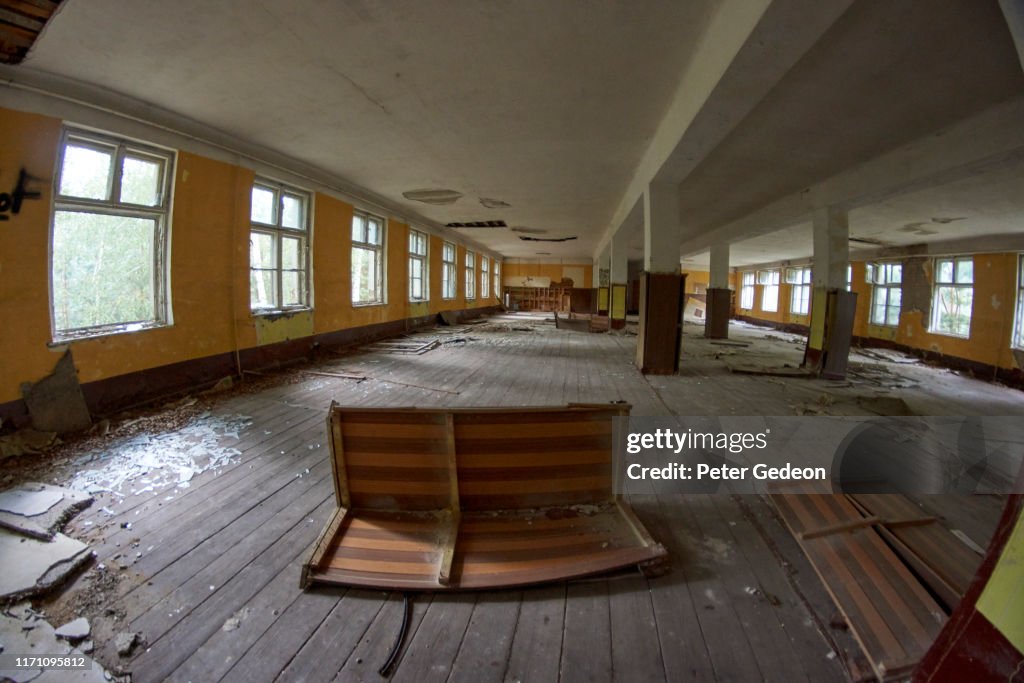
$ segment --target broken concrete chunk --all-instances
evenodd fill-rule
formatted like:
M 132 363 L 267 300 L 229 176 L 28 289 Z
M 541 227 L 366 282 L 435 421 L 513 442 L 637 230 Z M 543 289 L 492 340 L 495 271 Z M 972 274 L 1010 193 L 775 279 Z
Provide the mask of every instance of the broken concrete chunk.
M 93 423 L 79 383 L 70 349 L 59 360 L 52 374 L 35 383 L 22 383 L 22 394 L 32 420 L 32 424 L 35 429 L 60 433 L 73 432 L 88 429 Z
M 87 619 L 83 617 L 80 617 L 57 628 L 55 632 L 57 637 L 74 642 L 81 640 L 89 636 L 91 629 L 90 625 Z
M 60 487 L 32 482 L 24 484 L 16 488 L 0 493 L 0 526 L 42 540 L 50 540 L 74 514 L 91 504 L 92 498 L 84 493 Z M 45 507 L 44 512 L 37 512 Z M 55 503 L 49 504 L 55 499 Z
M 0 510 L 24 516 L 34 516 L 44 513 L 59 502 L 64 497 L 60 488 L 36 483 L 29 483 L 18 488 L 0 492 Z
M 76 650 L 67 642 L 58 638 L 52 626 L 40 617 L 25 603 L 0 612 L 0 642 L 5 653 L 14 654 L 27 654 L 63 656 L 85 651 L 80 648 Z M 32 669 L 6 670 L 0 672 L 0 680 L 33 681 L 37 683 L 66 683 L 70 681 L 80 681 L 84 683 L 102 683 L 113 678 L 99 664 L 87 658 L 86 669 L 73 671 Z
M 0 573 L 0 600 L 16 599 L 44 592 L 63 582 L 74 570 L 90 558 L 89 546 L 62 534 L 58 534 L 50 542 L 25 537 L 0 528 L 0 557 L 5 558 L 4 571 Z
M 115 645 L 118 655 L 124 657 L 130 655 L 138 639 L 138 634 L 133 632 L 120 632 L 115 638 Z
M 58 442 L 56 432 L 42 432 L 28 427 L 11 434 L 0 436 L 0 461 L 4 458 L 44 452 L 48 448 Z

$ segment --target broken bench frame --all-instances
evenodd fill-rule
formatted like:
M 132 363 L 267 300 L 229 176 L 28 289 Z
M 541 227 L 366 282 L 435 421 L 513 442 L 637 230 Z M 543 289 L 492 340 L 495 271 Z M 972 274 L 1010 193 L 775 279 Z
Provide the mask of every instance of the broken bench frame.
M 629 415 L 628 405 L 573 405 L 551 408 L 438 408 L 434 409 L 348 408 L 331 403 L 327 421 L 337 508 L 313 546 L 302 573 L 301 587 L 320 584 L 431 591 L 510 587 L 580 577 L 636 565 L 650 573 L 665 571 L 667 550 L 652 539 L 627 503 L 613 494 L 613 452 L 612 417 Z

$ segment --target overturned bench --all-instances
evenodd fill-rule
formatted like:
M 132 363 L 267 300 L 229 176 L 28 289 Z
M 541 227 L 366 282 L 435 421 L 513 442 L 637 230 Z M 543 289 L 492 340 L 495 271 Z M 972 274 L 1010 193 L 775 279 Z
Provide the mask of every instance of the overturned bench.
M 574 405 L 556 408 L 427 409 L 344 408 L 332 403 L 327 420 L 337 507 L 312 549 L 302 572 L 302 587 L 318 584 L 345 585 L 407 590 L 455 590 L 519 586 L 586 576 L 636 565 L 653 574 L 667 569 L 667 551 L 650 537 L 627 503 L 614 495 L 612 417 L 629 415 L 628 405 Z

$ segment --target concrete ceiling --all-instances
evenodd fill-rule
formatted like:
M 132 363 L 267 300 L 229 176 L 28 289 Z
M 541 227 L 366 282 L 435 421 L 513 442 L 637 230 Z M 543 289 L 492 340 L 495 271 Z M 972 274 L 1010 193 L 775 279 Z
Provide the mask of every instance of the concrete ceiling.
M 165 2 L 161 0 L 66 0 L 22 67 L 92 83 L 188 117 L 308 163 L 371 190 L 437 222 L 499 220 L 537 232 L 517 233 L 507 229 L 471 229 L 464 231 L 479 243 L 516 258 L 547 252 L 558 258 L 589 258 L 674 91 L 714 4 L 713 0 L 578 3 L 531 0 L 509 3 L 398 0 L 386 3 L 310 0 L 245 0 Z M 450 188 L 464 196 L 451 206 L 435 206 L 404 199 L 404 191 Z M 536 237 L 579 237 L 560 244 L 519 241 L 520 233 Z M 485 208 L 480 198 L 502 200 L 508 208 Z

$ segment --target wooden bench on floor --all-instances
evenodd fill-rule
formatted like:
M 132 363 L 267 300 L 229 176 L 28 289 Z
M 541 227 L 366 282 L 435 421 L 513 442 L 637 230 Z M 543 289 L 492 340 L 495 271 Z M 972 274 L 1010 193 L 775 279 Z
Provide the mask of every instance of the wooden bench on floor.
M 667 563 L 667 551 L 650 537 L 628 505 L 613 494 L 613 417 L 629 415 L 628 405 L 575 405 L 554 408 L 430 409 L 344 408 L 332 403 L 327 419 L 338 508 L 314 545 L 303 571 L 302 585 L 324 584 L 432 591 L 516 586 L 580 577 L 636 565 L 649 568 Z

